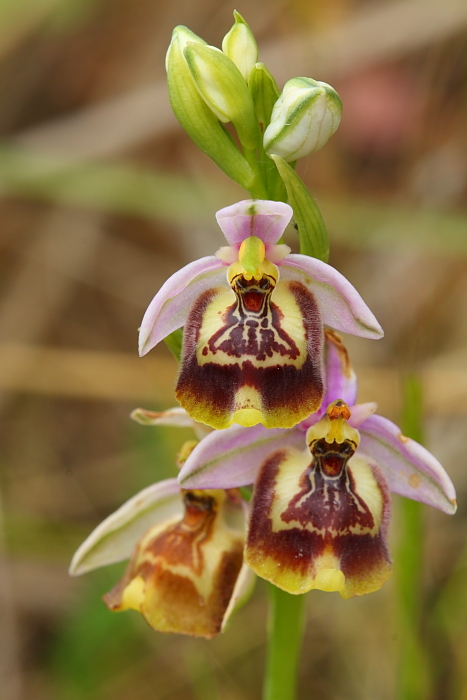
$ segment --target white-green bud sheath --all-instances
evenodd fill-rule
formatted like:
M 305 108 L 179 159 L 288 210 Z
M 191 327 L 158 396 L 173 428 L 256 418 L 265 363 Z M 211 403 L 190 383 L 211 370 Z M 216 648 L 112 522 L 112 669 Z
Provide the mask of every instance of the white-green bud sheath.
M 330 137 L 337 129 L 341 120 L 342 103 L 336 91 L 326 83 L 303 77 L 290 79 L 285 85 L 281 95 L 274 106 L 271 117 L 271 121 L 264 134 L 264 149 L 268 155 L 278 155 L 286 161 L 291 162 L 296 160 L 322 148 Z
M 246 149 L 253 149 L 257 147 L 259 139 L 259 129 L 256 121 L 253 102 L 247 85 L 242 75 L 232 60 L 217 48 L 188 41 L 183 52 L 195 85 L 205 102 L 220 121 L 233 123 L 241 143 Z
M 249 75 L 258 58 L 258 51 L 256 41 L 250 28 L 241 15 L 234 9 L 235 23 L 229 32 L 227 33 L 222 42 L 222 49 L 225 55 L 229 57 L 237 67 L 242 75 L 244 80 L 248 82 Z

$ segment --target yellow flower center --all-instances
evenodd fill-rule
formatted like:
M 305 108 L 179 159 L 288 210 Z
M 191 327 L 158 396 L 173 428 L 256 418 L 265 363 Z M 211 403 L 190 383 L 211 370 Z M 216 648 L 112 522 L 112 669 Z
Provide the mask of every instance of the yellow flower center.
M 265 277 L 272 278 L 276 283 L 279 276 L 277 267 L 266 259 L 265 245 L 261 239 L 255 236 L 250 236 L 241 243 L 238 255 L 238 261 L 230 265 L 228 273 L 229 284 L 232 284 L 233 280 L 240 276 L 248 282 L 253 280 L 259 282 Z
M 351 415 L 350 410 L 343 400 L 338 400 L 328 405 L 326 414 L 317 424 L 309 428 L 307 435 L 307 443 L 311 449 L 313 443 L 324 438 L 328 444 L 336 443 L 341 444 L 347 441 L 354 443 L 356 448 L 360 441 L 360 436 L 358 431 L 350 426 L 347 422 Z

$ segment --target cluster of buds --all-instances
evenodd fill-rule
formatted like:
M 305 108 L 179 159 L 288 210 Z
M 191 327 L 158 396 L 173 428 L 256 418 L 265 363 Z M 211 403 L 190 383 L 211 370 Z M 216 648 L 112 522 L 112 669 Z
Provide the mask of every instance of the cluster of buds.
M 222 42 L 222 51 L 208 44 L 184 26 L 175 27 L 166 60 L 170 101 L 177 119 L 193 140 L 226 174 L 254 197 L 280 199 L 293 188 L 297 189 L 297 176 L 293 177 L 288 168 L 281 168 L 277 160 L 295 164 L 296 160 L 322 148 L 339 126 L 342 104 L 337 92 L 326 83 L 302 77 L 288 80 L 281 94 L 273 77 L 264 64 L 258 61 L 258 49 L 253 33 L 241 15 L 234 11 L 235 23 Z M 225 123 L 231 123 L 237 135 L 240 149 L 224 127 Z
M 141 356 L 183 329 L 176 397 L 181 406 L 159 414 L 137 408 L 132 417 L 144 425 L 174 425 L 193 428 L 196 440 L 185 444 L 178 458 L 179 477 L 154 484 L 135 496 L 97 527 L 74 556 L 70 573 L 77 574 L 124 559 L 131 559 L 125 576 L 104 599 L 110 610 L 137 609 L 154 629 L 210 637 L 223 630 L 231 613 L 248 593 L 255 574 L 295 596 L 314 589 L 337 591 L 345 598 L 377 591 L 392 573 L 387 542 L 391 491 L 451 513 L 456 510 L 454 486 L 438 461 L 419 444 L 403 436 L 397 426 L 375 413 L 376 403 L 357 404 L 357 380 L 338 331 L 370 339 L 383 337 L 380 325 L 353 285 L 327 262 L 327 238 L 318 209 L 293 169 L 294 161 L 322 147 L 339 125 L 342 103 L 330 85 L 307 78 L 288 80 L 281 95 L 267 68 L 257 61 L 257 46 L 251 30 L 237 12 L 234 25 L 222 42 L 222 51 L 207 44 L 185 27 L 175 28 L 167 56 L 169 93 L 174 113 L 196 144 L 253 197 L 220 210 L 215 217 L 227 242 L 212 255 L 191 262 L 168 279 L 151 302 L 140 325 L 139 348 Z M 301 254 L 293 254 L 281 237 L 293 216 L 299 232 Z M 234 126 L 241 149 L 222 126 L 228 121 Z M 252 501 L 246 498 L 242 488 L 252 489 Z

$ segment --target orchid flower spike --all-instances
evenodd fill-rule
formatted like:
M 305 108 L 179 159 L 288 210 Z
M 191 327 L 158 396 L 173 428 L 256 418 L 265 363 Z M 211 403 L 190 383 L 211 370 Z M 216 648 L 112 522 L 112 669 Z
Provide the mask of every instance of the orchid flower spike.
M 234 426 L 225 431 L 209 434 L 190 454 L 179 475 L 179 483 L 188 488 L 227 488 L 254 483 L 254 496 L 244 559 L 254 572 L 289 593 L 300 594 L 315 589 L 338 592 L 345 598 L 378 590 L 391 574 L 391 562 L 387 545 L 387 535 L 390 513 L 390 491 L 437 508 L 451 514 L 456 511 L 455 491 L 451 481 L 441 465 L 426 449 L 413 440 L 402 435 L 398 427 L 388 420 L 375 414 L 376 404 L 356 404 L 357 384 L 346 350 L 337 334 L 326 331 L 325 365 L 327 387 L 322 408 L 300 424 L 289 430 L 266 430 L 262 425 L 251 428 Z
M 104 601 L 110 610 L 117 611 L 132 609 L 139 611 L 151 627 L 162 632 L 173 632 L 202 637 L 210 638 L 222 631 L 235 608 L 241 604 L 250 591 L 253 581 L 253 574 L 243 563 L 246 506 L 236 491 L 208 490 L 182 490 L 175 479 L 168 479 L 148 487 L 129 500 L 95 529 L 75 553 L 70 568 L 70 574 L 75 575 L 130 558 L 130 562 L 124 576 L 111 591 L 104 596 Z
M 139 343 L 141 356 L 172 332 L 184 325 L 184 339 L 181 364 L 176 390 L 177 399 L 194 420 L 218 429 L 226 428 L 235 423 L 248 427 L 260 423 L 269 428 L 290 428 L 320 407 L 324 389 L 322 373 L 323 325 L 366 338 L 380 338 L 383 333 L 376 319 L 352 285 L 335 269 L 319 260 L 303 255 L 291 254 L 289 247 L 278 243 L 292 215 L 292 208 L 285 203 L 261 200 L 245 200 L 217 212 L 217 221 L 229 244 L 219 249 L 216 254 L 191 263 L 176 273 L 164 284 L 147 309 L 141 325 Z

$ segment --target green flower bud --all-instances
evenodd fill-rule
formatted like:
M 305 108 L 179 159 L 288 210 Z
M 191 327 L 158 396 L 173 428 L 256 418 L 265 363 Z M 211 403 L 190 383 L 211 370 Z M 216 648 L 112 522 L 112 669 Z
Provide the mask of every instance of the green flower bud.
M 234 10 L 235 23 L 231 29 L 224 38 L 222 44 L 222 50 L 235 64 L 247 83 L 251 70 L 257 61 L 258 51 L 256 41 L 252 32 L 249 26 L 238 12 Z
M 268 155 L 274 154 L 278 155 L 286 161 L 291 162 L 323 147 L 332 134 L 337 130 L 341 119 L 342 103 L 336 91 L 328 84 L 308 78 L 302 77 L 289 80 L 285 85 L 282 93 L 274 106 L 270 123 L 264 135 L 264 149 Z
M 212 159 L 229 177 L 246 190 L 250 191 L 254 176 L 249 164 L 239 151 L 235 143 L 219 122 L 217 117 L 206 103 L 196 86 L 183 52 L 188 42 L 193 46 L 206 46 L 204 42 L 186 27 L 178 26 L 173 31 L 171 43 L 167 52 L 166 63 L 168 81 L 169 97 L 174 114 L 182 126 L 196 145 Z
M 183 52 L 197 89 L 207 105 L 221 122 L 232 122 L 236 130 L 241 143 L 246 149 L 253 149 L 257 147 L 259 140 L 259 131 L 255 116 L 253 102 L 246 83 L 236 65 L 219 49 L 206 45 L 189 41 Z

